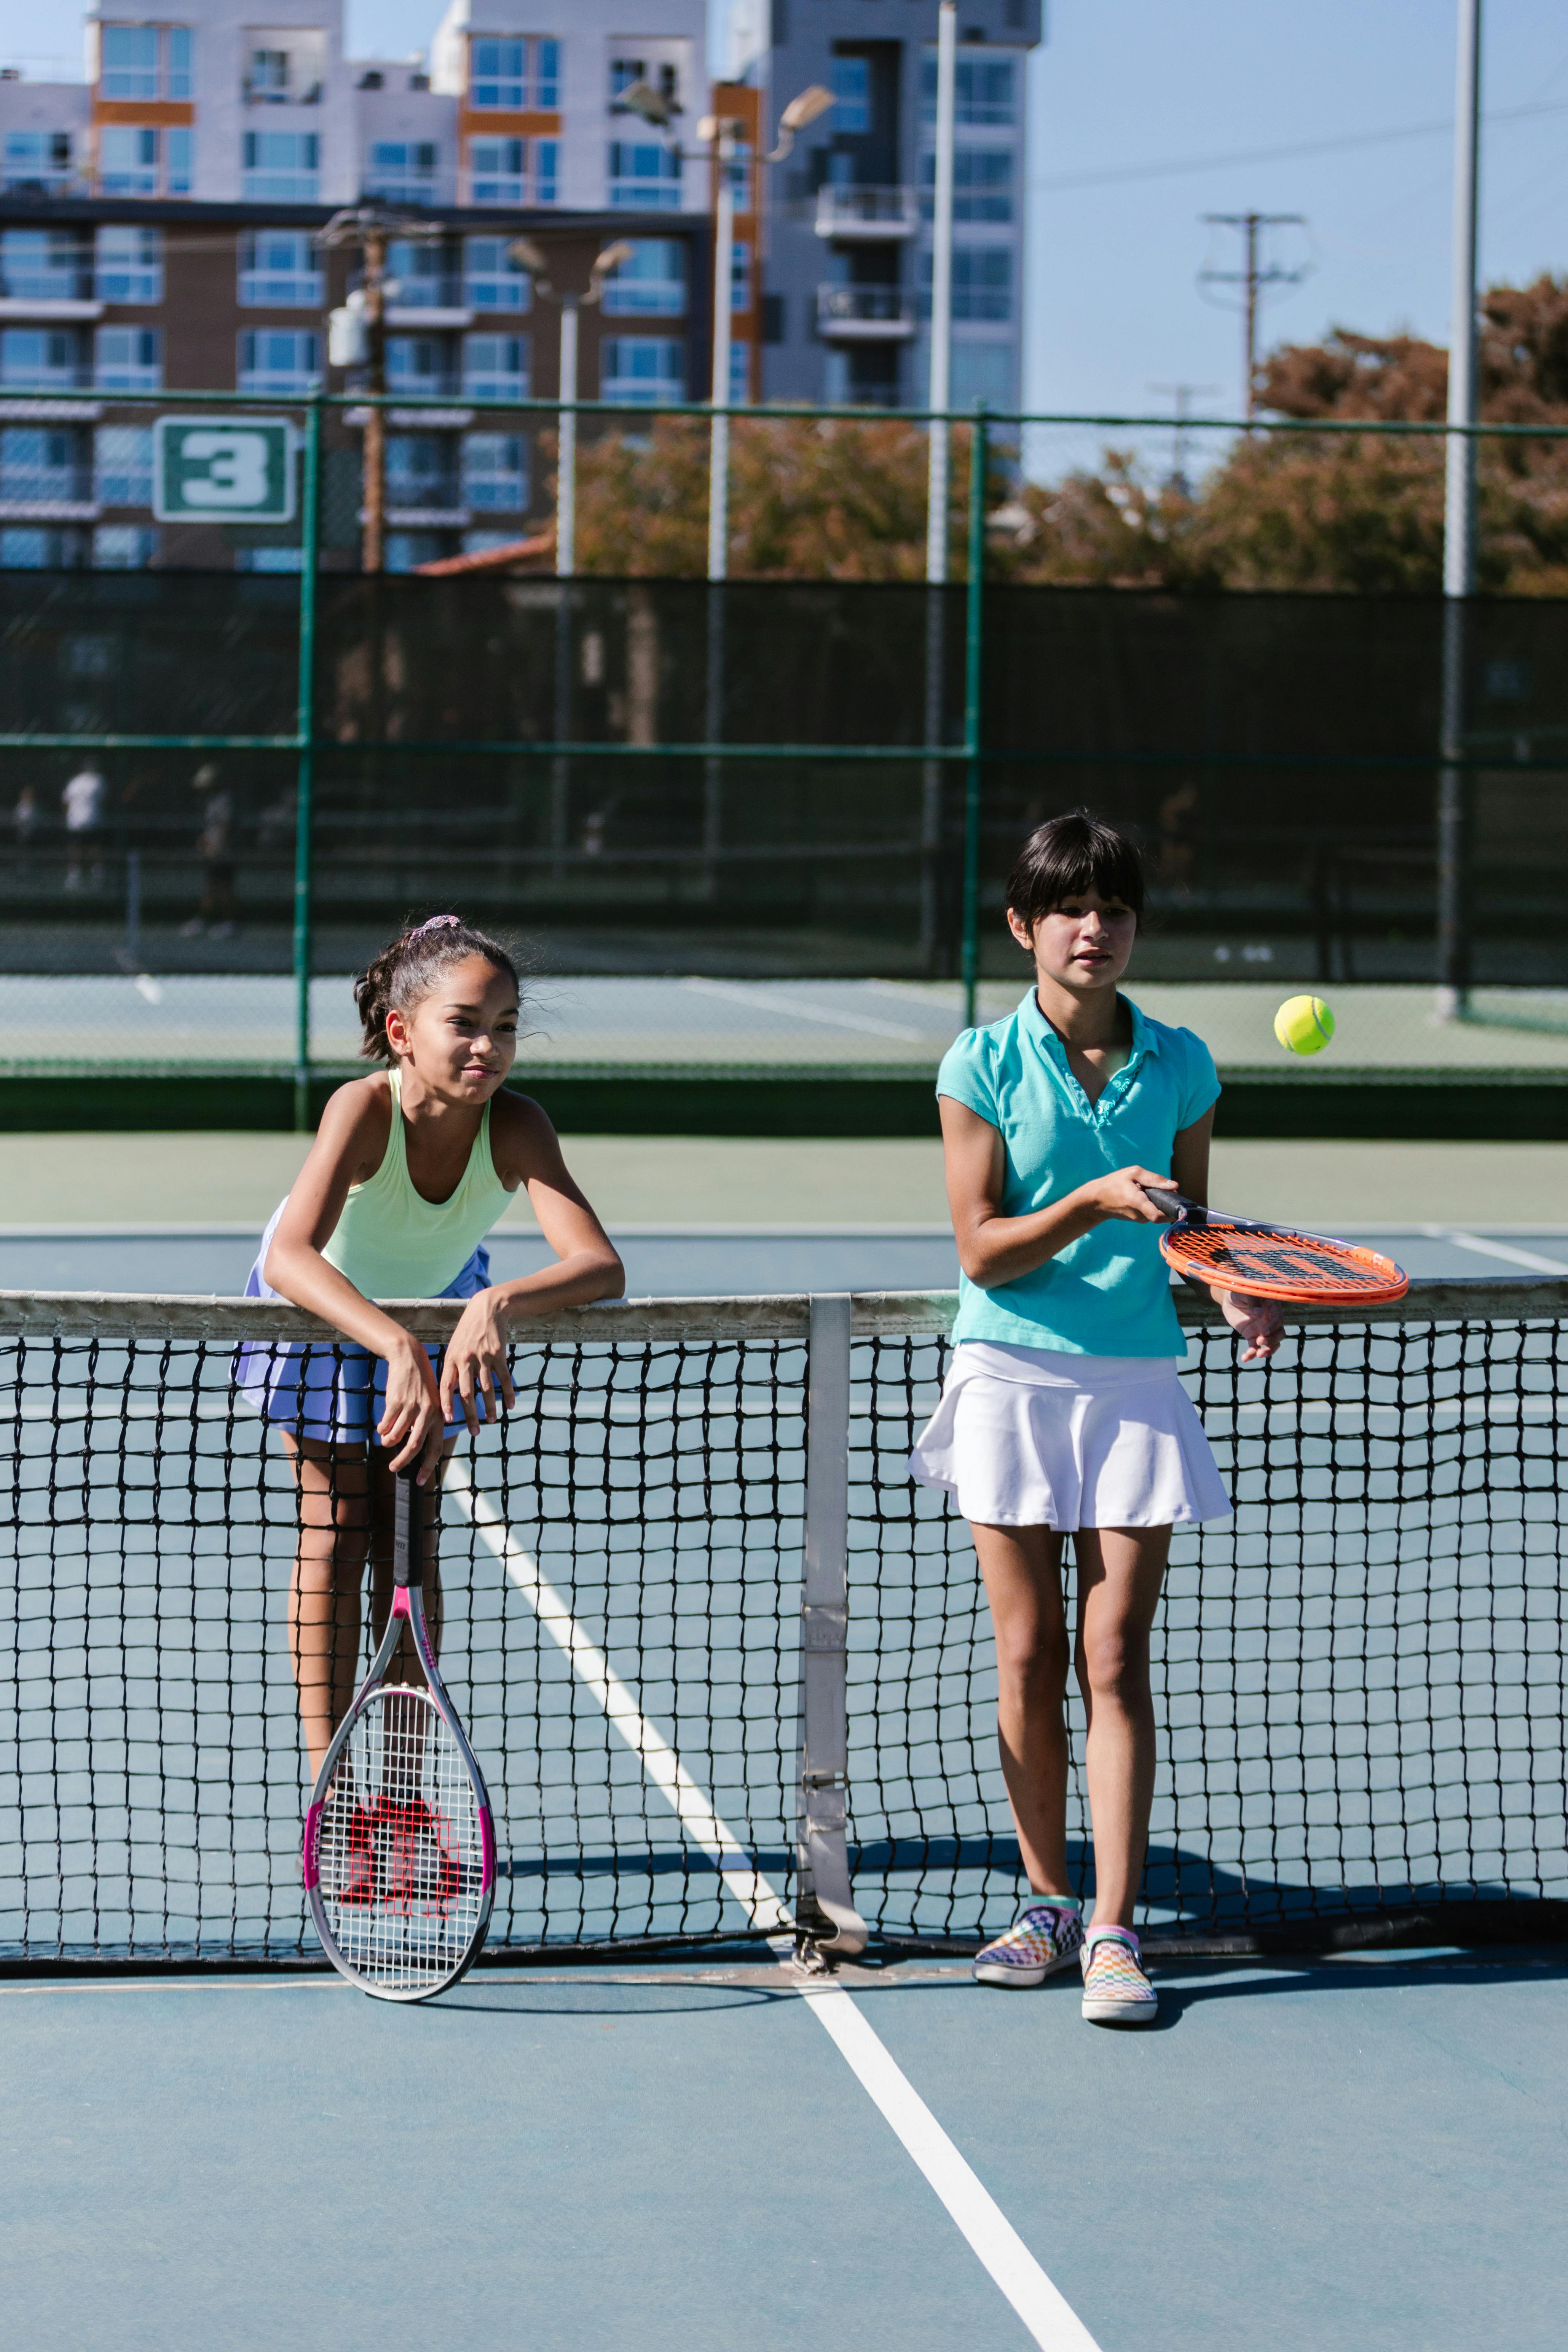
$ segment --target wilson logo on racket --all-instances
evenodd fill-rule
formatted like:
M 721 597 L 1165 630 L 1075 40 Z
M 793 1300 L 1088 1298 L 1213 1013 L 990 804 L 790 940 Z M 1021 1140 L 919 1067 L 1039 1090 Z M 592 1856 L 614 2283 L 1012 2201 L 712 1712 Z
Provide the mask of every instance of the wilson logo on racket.
M 303 1875 L 315 1925 L 328 1957 L 342 1974 L 374 1997 L 398 2000 L 425 2000 L 459 1979 L 482 1948 L 493 1902 L 496 1876 L 493 1823 L 482 1776 L 443 1684 L 428 1634 L 422 1601 L 423 1499 L 409 1472 L 395 1479 L 394 1597 L 387 1625 L 372 1665 L 326 1755 L 305 1820 Z M 405 1625 L 425 1677 L 425 1688 L 384 1681 Z
M 1160 1236 L 1161 1254 L 1176 1271 L 1215 1290 L 1235 1291 L 1294 1303 L 1393 1303 L 1407 1292 L 1409 1278 L 1392 1259 L 1360 1245 L 1239 1217 L 1204 1206 L 1169 1190 L 1144 1188 L 1156 1206 L 1174 1215 L 1174 1223 Z

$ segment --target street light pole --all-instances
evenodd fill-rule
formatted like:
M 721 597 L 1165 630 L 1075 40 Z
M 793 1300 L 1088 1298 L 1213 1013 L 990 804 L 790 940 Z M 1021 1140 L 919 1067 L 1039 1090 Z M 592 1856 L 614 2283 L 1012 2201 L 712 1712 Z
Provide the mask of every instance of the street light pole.
M 956 60 L 956 0 L 942 0 L 939 20 L 929 406 L 933 413 L 929 425 L 927 583 L 941 585 L 947 578 L 948 506 L 951 433 L 945 415 L 951 402 L 952 281 Z
M 731 346 L 734 198 L 732 171 L 735 153 L 735 123 L 726 117 L 707 127 L 713 137 L 717 173 L 715 210 L 710 446 L 709 499 L 708 579 L 721 583 L 727 576 L 728 534 L 729 403 Z
M 1437 1014 L 1443 1020 L 1463 1016 L 1471 978 L 1469 890 L 1472 786 L 1463 761 L 1465 744 L 1467 621 L 1476 577 L 1476 451 L 1473 433 L 1478 405 L 1477 316 L 1481 0 L 1458 0 L 1455 121 L 1450 343 L 1447 416 L 1442 697 L 1438 800 Z
M 578 395 L 579 299 L 574 292 L 561 297 L 559 326 L 559 390 L 558 433 L 556 572 L 563 579 L 574 575 L 575 560 L 576 402 Z

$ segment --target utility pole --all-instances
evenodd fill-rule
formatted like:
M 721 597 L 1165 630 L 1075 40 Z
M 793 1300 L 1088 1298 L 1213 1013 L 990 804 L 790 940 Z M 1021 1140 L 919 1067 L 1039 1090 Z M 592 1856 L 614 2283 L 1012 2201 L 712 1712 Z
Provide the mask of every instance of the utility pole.
M 426 221 L 399 217 L 371 202 L 335 214 L 316 239 L 322 247 L 358 247 L 362 258 L 363 286 L 351 295 L 343 311 L 332 313 L 330 352 L 333 363 L 363 369 L 365 392 L 373 396 L 363 414 L 362 567 L 366 573 L 379 573 L 384 567 L 385 523 L 385 413 L 378 400 L 385 392 L 386 256 L 391 239 L 440 236 L 439 227 Z
M 1476 578 L 1476 451 L 1473 431 L 1478 411 L 1478 344 L 1477 327 L 1481 0 L 1458 0 L 1453 187 L 1451 309 L 1446 462 L 1441 754 L 1436 815 L 1438 866 L 1436 1014 L 1449 1020 L 1464 1016 L 1471 978 L 1469 883 L 1473 783 L 1464 764 L 1468 617 Z
M 951 404 L 951 331 L 956 55 L 956 0 L 942 0 L 939 13 L 931 342 L 928 405 L 933 413 L 929 425 L 927 583 L 938 586 L 947 579 L 948 502 L 951 429 L 945 415 Z
M 1187 472 L 1188 425 L 1193 397 L 1217 393 L 1218 386 L 1178 382 L 1172 383 L 1151 383 L 1148 388 L 1157 394 L 1173 397 L 1175 413 L 1172 471 L 1165 486 L 1184 498 L 1191 495 L 1190 478 Z
M 1239 229 L 1244 236 L 1245 259 L 1241 271 L 1222 271 L 1207 267 L 1199 275 L 1199 286 L 1240 286 L 1243 290 L 1244 346 L 1244 413 L 1249 423 L 1255 415 L 1258 315 L 1264 296 L 1271 287 L 1297 285 L 1307 276 L 1310 265 L 1305 263 L 1292 269 L 1263 261 L 1263 243 L 1269 228 L 1306 225 L 1300 215 L 1266 215 L 1250 211 L 1242 214 L 1203 215 L 1207 225 Z

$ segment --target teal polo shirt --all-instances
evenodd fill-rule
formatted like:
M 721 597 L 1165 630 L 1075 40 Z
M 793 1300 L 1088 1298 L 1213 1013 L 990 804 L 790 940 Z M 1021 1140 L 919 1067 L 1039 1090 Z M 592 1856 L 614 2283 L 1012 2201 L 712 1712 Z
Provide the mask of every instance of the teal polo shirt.
M 1151 1020 L 1129 999 L 1133 1037 L 1131 1056 L 1092 1106 L 1069 1066 L 1063 1043 L 1040 1012 L 1032 988 L 1012 1015 L 959 1036 L 942 1061 L 936 1092 L 963 1104 L 1001 1132 L 1006 1155 L 1001 1213 L 1011 1218 L 1037 1213 L 1099 1177 L 1131 1164 L 1169 1174 L 1175 1135 L 1203 1117 L 1221 1093 L 1212 1055 L 1194 1033 Z M 1185 1344 L 1172 1302 L 1168 1270 L 1158 1251 L 1159 1227 L 1108 1219 L 1030 1273 L 987 1290 L 963 1276 L 954 1339 L 1002 1342 L 1075 1354 L 1173 1358 L 1185 1355 Z

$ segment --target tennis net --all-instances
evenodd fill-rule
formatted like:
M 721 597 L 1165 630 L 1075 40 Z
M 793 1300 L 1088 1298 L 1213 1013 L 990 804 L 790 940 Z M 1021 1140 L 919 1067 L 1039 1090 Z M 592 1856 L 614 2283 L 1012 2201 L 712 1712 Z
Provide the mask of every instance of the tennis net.
M 515 1349 L 516 1411 L 455 1454 L 442 1506 L 443 1668 L 490 1786 L 501 1866 L 490 1958 L 713 1944 L 858 1915 L 875 1948 L 963 1951 L 1005 1921 L 1022 1876 L 996 1759 L 994 1656 L 965 1528 L 904 1468 L 947 1361 L 951 1296 L 624 1302 L 534 1325 Z M 1568 1281 L 1426 1284 L 1362 1320 L 1301 1320 L 1274 1366 L 1245 1370 L 1205 1300 L 1184 1294 L 1189 1382 L 1238 1507 L 1234 1522 L 1177 1532 L 1154 1652 L 1162 1753 L 1142 1922 L 1157 1945 L 1268 1949 L 1411 1936 L 1527 1937 L 1566 1928 L 1563 1453 Z M 289 1663 L 287 1591 L 298 1511 L 286 1454 L 231 1381 L 236 1348 L 324 1337 L 298 1309 L 258 1302 L 11 1294 L 0 1298 L 0 1401 L 10 1498 L 0 1758 L 0 1961 L 8 1966 L 317 1960 L 296 1857 L 308 1780 Z M 1073 1698 L 1073 1851 L 1089 1868 L 1080 1714 Z M 394 1310 L 434 1343 L 458 1310 L 436 1304 Z

